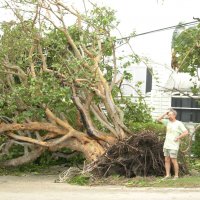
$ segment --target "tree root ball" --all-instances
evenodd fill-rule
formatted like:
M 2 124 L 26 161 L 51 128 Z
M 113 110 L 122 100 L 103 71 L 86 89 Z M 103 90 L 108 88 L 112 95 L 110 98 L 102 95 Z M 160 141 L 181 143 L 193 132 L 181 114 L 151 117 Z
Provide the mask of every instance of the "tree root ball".
M 112 146 L 94 163 L 92 168 L 90 164 L 90 169 L 92 169 L 92 172 L 99 176 L 107 176 L 111 175 L 116 174 L 130 178 L 137 176 L 163 176 L 165 173 L 164 161 L 163 148 L 163 140 L 158 137 L 159 136 L 150 131 L 144 131 L 137 134 L 138 135 L 133 135 L 119 142 Z M 187 173 L 188 171 L 185 163 L 180 163 L 180 172 L 183 174 Z M 172 175 L 173 173 L 173 167 L 172 169 Z M 182 161 L 185 159 L 181 159 Z

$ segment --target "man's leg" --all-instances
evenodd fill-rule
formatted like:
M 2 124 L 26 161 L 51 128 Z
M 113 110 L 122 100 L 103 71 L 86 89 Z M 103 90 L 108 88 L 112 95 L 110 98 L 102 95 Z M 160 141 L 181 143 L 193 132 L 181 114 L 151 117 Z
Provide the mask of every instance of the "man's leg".
M 178 177 L 179 171 L 179 166 L 177 160 L 177 158 L 171 158 L 172 163 L 173 163 L 175 175 L 175 177 Z
M 171 163 L 170 158 L 169 156 L 165 156 L 165 167 L 166 173 L 166 177 L 170 176 L 170 170 L 171 164 L 170 161 Z

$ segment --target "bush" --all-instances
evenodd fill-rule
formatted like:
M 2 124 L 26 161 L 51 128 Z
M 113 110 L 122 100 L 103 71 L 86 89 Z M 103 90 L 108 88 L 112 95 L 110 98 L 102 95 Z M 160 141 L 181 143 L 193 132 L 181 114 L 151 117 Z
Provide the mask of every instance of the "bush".
M 192 147 L 191 152 L 194 156 L 199 158 L 200 156 L 200 128 L 196 130 L 195 135 L 195 139 L 192 145 Z
M 145 130 L 148 130 L 153 132 L 159 135 L 163 135 L 164 137 L 165 133 L 165 129 L 164 125 L 160 124 L 161 123 L 151 122 L 142 123 L 140 122 L 130 122 L 129 124 L 129 128 L 134 132 L 141 132 Z

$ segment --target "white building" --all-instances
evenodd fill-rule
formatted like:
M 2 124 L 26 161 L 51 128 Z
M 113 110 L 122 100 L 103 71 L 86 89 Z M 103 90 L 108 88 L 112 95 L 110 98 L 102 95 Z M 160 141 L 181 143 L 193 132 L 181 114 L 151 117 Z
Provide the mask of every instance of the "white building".
M 142 82 L 141 87 L 141 92 L 144 97 L 146 102 L 152 109 L 152 117 L 155 119 L 162 114 L 172 107 L 176 110 L 178 114 L 177 118 L 185 123 L 189 128 L 193 129 L 194 125 L 200 122 L 200 100 L 198 96 L 193 96 L 191 93 L 191 88 L 195 83 L 199 88 L 200 84 L 197 78 L 193 78 L 187 73 L 178 73 L 169 67 L 157 64 L 153 64 L 151 69 L 146 66 L 138 66 L 130 68 L 128 71 L 133 74 L 133 80 L 124 84 L 123 87 L 124 94 L 128 95 L 132 95 L 137 98 L 138 95 L 134 89 L 134 85 L 139 81 Z

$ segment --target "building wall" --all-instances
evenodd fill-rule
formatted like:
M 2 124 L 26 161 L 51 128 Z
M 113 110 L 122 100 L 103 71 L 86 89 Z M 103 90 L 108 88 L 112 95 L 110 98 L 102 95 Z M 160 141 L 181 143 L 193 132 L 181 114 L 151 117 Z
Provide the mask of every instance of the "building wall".
M 122 87 L 123 94 L 126 96 L 129 96 L 134 95 L 132 96 L 137 97 L 139 96 L 137 92 L 137 85 L 139 81 L 141 83 L 140 88 L 140 90 L 143 96 L 145 96 L 146 86 L 146 73 L 147 67 L 145 66 L 134 66 L 127 69 L 125 70 L 129 73 L 132 74 L 133 77 L 132 80 L 128 81 L 124 81 Z
M 135 86 L 139 80 L 142 83 L 140 89 L 141 89 L 141 93 L 145 98 L 145 100 L 147 104 L 151 109 L 152 107 L 152 115 L 153 119 L 156 119 L 170 108 L 172 107 L 172 97 L 175 91 L 180 91 L 184 92 L 188 90 L 187 86 L 189 82 L 189 78 L 188 74 L 182 73 L 178 73 L 166 66 L 161 65 L 157 64 L 152 64 L 151 67 L 152 67 L 151 72 L 152 70 L 152 81 L 151 92 L 146 93 L 146 89 L 148 86 L 148 81 L 146 80 L 147 74 L 147 66 L 136 66 L 129 69 L 128 72 L 132 74 L 133 76 L 133 80 L 125 83 L 123 87 L 124 95 L 128 96 L 133 95 L 133 101 L 137 100 L 138 95 L 136 91 L 135 92 L 136 87 Z M 188 121 L 186 123 L 191 131 L 192 132 L 197 123 L 193 123 Z M 191 85 L 191 81 L 189 86 L 190 87 Z
M 166 83 L 168 80 L 170 75 L 172 74 L 173 70 L 165 66 L 157 64 L 156 64 L 152 66 L 152 73 L 153 71 L 152 78 L 152 89 L 150 93 L 151 94 L 146 94 L 145 98 L 145 102 L 146 100 L 148 106 L 152 108 L 152 117 L 155 119 L 162 114 L 168 109 L 171 107 L 171 92 L 167 92 L 166 89 Z
M 161 93 L 157 92 L 159 93 L 150 94 L 152 95 L 150 96 L 145 97 L 145 100 L 148 106 L 152 108 L 152 114 L 151 112 L 153 119 L 154 119 L 158 118 L 160 115 L 167 111 L 171 106 L 171 97 L 170 93 L 166 93 L 160 92 Z

